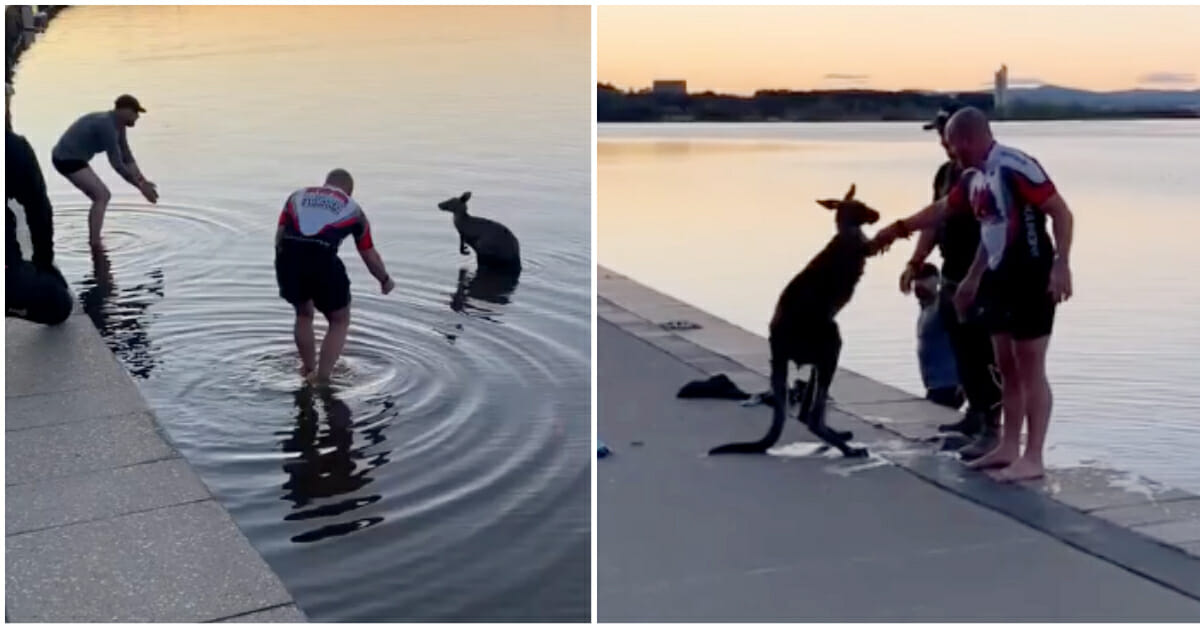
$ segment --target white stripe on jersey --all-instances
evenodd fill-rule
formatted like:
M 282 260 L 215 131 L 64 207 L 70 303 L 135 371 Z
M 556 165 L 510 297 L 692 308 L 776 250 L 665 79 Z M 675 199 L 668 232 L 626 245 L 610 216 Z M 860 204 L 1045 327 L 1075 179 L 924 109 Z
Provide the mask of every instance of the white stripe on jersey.
M 361 215 L 361 208 L 356 201 L 343 193 L 329 188 L 304 188 L 294 192 L 290 200 L 299 230 L 304 236 L 315 236 L 327 227 Z

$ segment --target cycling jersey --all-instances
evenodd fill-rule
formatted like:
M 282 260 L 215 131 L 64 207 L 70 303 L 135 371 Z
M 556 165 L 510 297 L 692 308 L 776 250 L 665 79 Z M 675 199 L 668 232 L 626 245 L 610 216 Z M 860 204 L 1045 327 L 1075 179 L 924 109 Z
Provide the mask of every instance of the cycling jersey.
M 278 224 L 284 228 L 283 239 L 321 244 L 335 251 L 347 236 L 353 236 L 358 250 L 363 251 L 370 250 L 373 246 L 369 223 L 359 204 L 347 194 L 334 187 L 323 186 L 304 188 L 296 191 L 288 198 L 280 215 Z
M 1014 148 L 994 143 L 981 167 L 963 175 L 946 196 L 951 211 L 973 211 L 980 224 L 980 236 L 988 255 L 988 267 L 995 271 L 1002 263 L 1028 267 L 1048 266 L 1055 253 L 1046 228 L 1045 214 L 1038 208 L 1056 193 L 1056 188 L 1037 160 Z

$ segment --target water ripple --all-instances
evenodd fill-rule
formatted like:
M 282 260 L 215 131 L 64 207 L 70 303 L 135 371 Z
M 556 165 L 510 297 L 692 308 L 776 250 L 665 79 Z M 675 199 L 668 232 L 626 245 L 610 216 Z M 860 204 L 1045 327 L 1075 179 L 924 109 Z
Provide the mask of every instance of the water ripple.
M 171 437 L 314 616 L 374 617 L 400 605 L 421 617 L 495 616 L 494 604 L 508 594 L 536 598 L 553 574 L 587 571 L 587 540 L 531 551 L 541 537 L 569 524 L 587 530 L 589 516 L 579 498 L 588 488 L 589 289 L 587 251 L 530 247 L 524 272 L 519 279 L 446 263 L 463 263 L 455 252 L 429 246 L 402 256 L 386 251 L 397 286 L 392 295 L 379 295 L 373 281 L 346 255 L 353 291 L 351 335 L 326 392 L 301 387 L 289 306 L 277 297 L 269 243 L 262 230 L 229 209 L 199 205 L 114 204 L 105 224 L 105 250 L 91 251 L 86 240 L 86 206 L 68 202 L 60 204 L 60 254 L 64 268 L 81 273 L 81 300 L 129 370 L 154 383 L 145 390 Z M 430 214 L 406 227 L 415 239 L 454 241 L 444 217 Z M 386 601 L 347 597 L 343 592 L 364 582 L 387 583 L 394 596 Z M 354 569 L 309 571 L 303 565 L 344 559 Z M 491 582 L 490 604 L 463 593 Z M 537 613 L 517 605 L 509 612 L 523 618 Z M 568 279 L 561 269 L 578 268 L 580 278 Z

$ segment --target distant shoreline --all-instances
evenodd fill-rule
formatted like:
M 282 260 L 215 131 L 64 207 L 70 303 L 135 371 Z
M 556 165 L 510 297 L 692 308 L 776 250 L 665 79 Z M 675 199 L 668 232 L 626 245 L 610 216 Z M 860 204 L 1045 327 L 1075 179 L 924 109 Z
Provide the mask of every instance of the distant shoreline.
M 646 126 L 665 124 L 758 124 L 769 125 L 796 124 L 865 124 L 920 123 L 929 122 L 929 117 L 902 119 L 850 119 L 793 120 L 771 119 L 773 120 L 753 119 L 712 120 L 692 119 L 624 120 L 597 120 L 598 125 L 642 125 Z M 1161 115 L 1147 114 L 1069 117 L 1034 117 L 1020 118 L 1006 117 L 993 120 L 993 123 L 1016 122 L 1045 122 L 1072 121 L 1076 122 L 1103 121 L 1196 120 L 1200 119 L 1200 113 L 1170 113 Z
M 11 83 L 22 55 L 37 39 L 37 35 L 43 33 L 53 19 L 71 5 L 39 5 L 40 12 L 31 14 L 32 23 L 25 23 L 24 9 L 30 5 L 5 5 L 6 34 L 6 82 Z
M 983 91 L 951 93 L 912 91 L 849 90 L 817 90 L 807 91 L 765 90 L 746 96 L 710 92 L 690 93 L 682 85 L 674 89 L 625 91 L 606 84 L 597 84 L 597 123 L 679 123 L 702 122 L 746 123 L 847 122 L 922 122 L 931 120 L 938 110 L 951 102 L 977 107 L 997 121 L 1054 121 L 1200 119 L 1200 92 L 1130 92 L 1106 94 L 1046 86 L 1036 90 L 1008 94 L 1008 103 L 1000 110 L 996 109 L 992 93 Z

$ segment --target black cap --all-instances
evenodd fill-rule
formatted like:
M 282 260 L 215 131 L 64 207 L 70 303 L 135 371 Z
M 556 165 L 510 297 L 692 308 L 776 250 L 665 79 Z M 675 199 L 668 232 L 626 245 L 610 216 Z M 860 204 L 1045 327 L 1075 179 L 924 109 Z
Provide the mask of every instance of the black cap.
M 963 105 L 956 103 L 949 103 L 941 108 L 935 116 L 933 120 L 923 125 L 923 130 L 929 130 L 936 129 L 940 132 L 943 130 L 950 117 L 959 110 L 963 108 Z
M 114 105 L 115 110 L 123 108 L 132 109 L 138 112 L 146 112 L 139 102 L 134 96 L 127 94 L 123 94 L 116 99 Z

